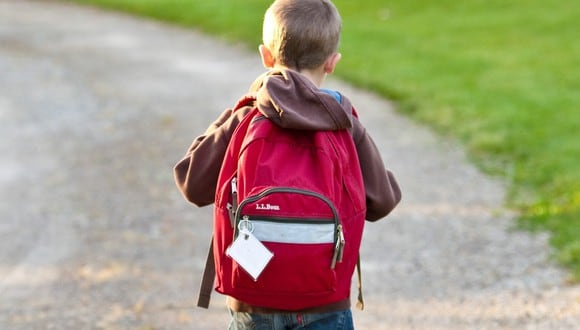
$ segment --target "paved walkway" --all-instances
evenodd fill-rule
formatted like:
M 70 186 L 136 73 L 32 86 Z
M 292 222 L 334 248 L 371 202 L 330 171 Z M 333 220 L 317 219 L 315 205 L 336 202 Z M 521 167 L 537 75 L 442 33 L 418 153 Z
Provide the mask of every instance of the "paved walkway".
M 0 0 L 0 329 L 224 329 L 229 321 L 222 297 L 216 294 L 210 311 L 195 309 L 194 303 L 210 233 L 211 208 L 197 209 L 183 201 L 172 181 L 172 167 L 190 143 L 222 109 L 230 105 L 262 70 L 257 55 L 193 32 L 124 16 L 50 1 Z M 398 176 L 404 191 L 404 201 L 388 220 L 367 226 L 362 254 L 367 310 L 353 313 L 359 329 L 577 329 L 580 325 L 580 289 L 565 285 L 566 274 L 550 262 L 546 235 L 514 231 L 512 216 L 501 207 L 505 192 L 502 184 L 483 175 L 467 162 L 460 148 L 394 113 L 389 103 L 334 80 L 329 84 L 351 96 L 389 165 Z

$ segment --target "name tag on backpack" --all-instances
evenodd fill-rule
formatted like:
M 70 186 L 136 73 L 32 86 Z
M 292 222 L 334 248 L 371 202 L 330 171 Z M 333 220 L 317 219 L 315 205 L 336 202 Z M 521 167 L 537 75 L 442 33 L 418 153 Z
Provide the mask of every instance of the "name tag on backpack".
M 256 281 L 269 262 L 273 258 L 273 253 L 266 248 L 250 231 L 243 230 L 226 251 L 226 254 L 234 260 Z

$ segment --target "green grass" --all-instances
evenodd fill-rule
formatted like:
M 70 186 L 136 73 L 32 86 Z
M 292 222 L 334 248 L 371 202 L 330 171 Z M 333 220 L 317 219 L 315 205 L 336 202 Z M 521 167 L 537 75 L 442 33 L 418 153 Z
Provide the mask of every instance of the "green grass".
M 503 176 L 510 184 L 508 204 L 521 212 L 521 225 L 532 230 L 550 230 L 557 260 L 569 267 L 576 281 L 580 280 L 580 46 L 577 24 L 580 20 L 580 6 L 566 1 L 542 0 L 504 0 L 428 1 L 424 0 L 370 1 L 334 0 L 344 19 L 341 47 L 343 58 L 337 70 L 338 75 L 362 87 L 370 89 L 398 102 L 399 110 L 435 128 L 442 134 L 457 138 L 463 142 L 473 161 L 490 174 Z M 179 1 L 175 0 L 74 0 L 81 3 L 94 3 L 192 27 L 223 37 L 230 41 L 243 41 L 253 49 L 260 43 L 262 15 L 270 0 Z

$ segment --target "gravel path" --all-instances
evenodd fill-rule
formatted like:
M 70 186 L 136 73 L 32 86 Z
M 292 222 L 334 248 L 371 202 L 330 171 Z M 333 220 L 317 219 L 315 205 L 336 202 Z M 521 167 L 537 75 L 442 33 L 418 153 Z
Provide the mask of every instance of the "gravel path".
M 185 202 L 174 186 L 171 169 L 190 143 L 222 109 L 232 104 L 262 70 L 257 56 L 194 32 L 116 14 L 49 1 L 0 0 L 0 329 L 225 329 L 228 319 L 223 298 L 216 294 L 209 311 L 193 308 L 211 228 L 211 208 L 197 209 Z M 354 312 L 357 329 L 580 329 L 580 288 L 566 285 L 566 274 L 552 263 L 546 234 L 533 235 L 513 229 L 513 215 L 503 209 L 504 191 L 502 183 L 484 176 L 468 163 L 460 148 L 394 113 L 389 103 L 337 81 L 328 84 L 350 96 L 404 190 L 404 201 L 387 221 L 367 225 L 362 254 L 367 310 Z

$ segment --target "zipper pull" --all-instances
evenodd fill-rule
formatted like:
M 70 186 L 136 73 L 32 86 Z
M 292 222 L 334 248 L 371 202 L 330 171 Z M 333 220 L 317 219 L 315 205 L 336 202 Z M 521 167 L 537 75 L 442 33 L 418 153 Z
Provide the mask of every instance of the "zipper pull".
M 334 269 L 337 261 L 338 255 L 338 241 L 336 245 L 331 263 L 331 269 Z
M 227 203 L 226 208 L 228 212 L 229 219 L 232 227 L 235 225 L 235 211 L 231 203 Z
M 231 190 L 232 194 L 237 194 L 237 177 L 234 176 L 231 181 Z
M 337 262 L 342 262 L 344 246 L 345 245 L 345 241 L 342 228 L 342 225 L 338 225 L 337 228 L 337 240 L 335 246 L 333 257 L 331 263 L 331 269 L 335 268 Z
M 339 243 L 338 262 L 342 262 L 344 250 L 345 242 L 344 234 L 343 232 L 342 225 L 338 225 L 338 231 Z
M 231 224 L 233 228 L 235 225 L 235 217 L 237 210 L 238 206 L 237 187 L 237 177 L 234 176 L 231 181 L 231 203 L 232 204 L 228 203 L 228 207 Z

